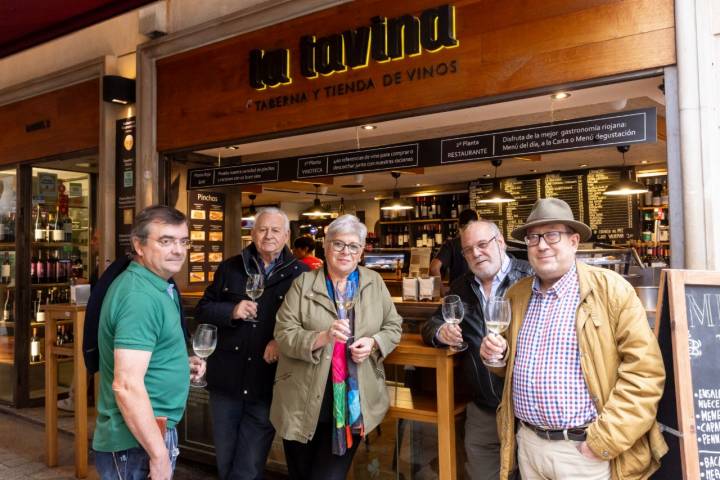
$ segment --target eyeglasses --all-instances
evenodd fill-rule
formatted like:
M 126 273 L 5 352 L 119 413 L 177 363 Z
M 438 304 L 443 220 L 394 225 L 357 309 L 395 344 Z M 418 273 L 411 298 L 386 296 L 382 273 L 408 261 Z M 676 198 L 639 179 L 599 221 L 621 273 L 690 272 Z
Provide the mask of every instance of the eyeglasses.
M 347 248 L 350 254 L 355 255 L 361 252 L 363 248 L 363 244 L 353 243 L 346 243 L 342 241 L 338 240 L 330 241 L 331 249 L 336 252 L 343 252 Z
M 566 234 L 570 235 L 574 233 L 569 231 L 551 231 L 540 234 L 527 234 L 524 239 L 527 246 L 537 246 L 539 243 L 542 237 L 548 245 L 555 244 L 561 241 L 562 234 Z
M 192 246 L 191 240 L 187 238 L 178 239 L 170 237 L 163 237 L 159 239 L 150 239 L 157 243 L 161 247 L 165 249 L 171 248 L 174 245 L 176 245 L 183 249 L 190 249 Z
M 489 239 L 485 241 L 480 241 L 475 244 L 471 246 L 466 247 L 461 250 L 461 253 L 466 256 L 473 254 L 477 250 L 486 250 L 493 241 L 497 239 L 497 234 Z

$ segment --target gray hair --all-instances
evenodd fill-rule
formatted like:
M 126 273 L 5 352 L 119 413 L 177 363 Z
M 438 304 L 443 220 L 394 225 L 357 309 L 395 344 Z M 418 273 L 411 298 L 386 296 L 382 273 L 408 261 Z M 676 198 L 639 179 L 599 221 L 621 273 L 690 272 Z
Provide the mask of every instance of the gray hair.
M 329 224 L 325 231 L 325 243 L 342 234 L 354 234 L 358 236 L 360 243 L 364 245 L 367 235 L 367 227 L 355 216 L 348 213 L 337 218 Z
M 176 209 L 165 205 L 151 205 L 138 212 L 134 219 L 131 231 L 131 238 L 137 238 L 144 245 L 149 234 L 149 226 L 153 223 L 159 223 L 167 225 L 179 225 L 183 224 L 187 225 L 187 217 L 183 213 Z
M 262 207 L 257 210 L 255 217 L 255 224 L 257 224 L 262 216 L 267 215 L 280 215 L 283 219 L 284 227 L 286 232 L 290 230 L 290 222 L 287 214 L 280 209 L 275 207 Z
M 493 222 L 488 220 L 484 220 L 480 219 L 481 220 L 472 220 L 459 229 L 462 234 L 469 228 L 473 225 L 487 225 L 490 229 L 492 234 L 502 236 L 498 226 Z

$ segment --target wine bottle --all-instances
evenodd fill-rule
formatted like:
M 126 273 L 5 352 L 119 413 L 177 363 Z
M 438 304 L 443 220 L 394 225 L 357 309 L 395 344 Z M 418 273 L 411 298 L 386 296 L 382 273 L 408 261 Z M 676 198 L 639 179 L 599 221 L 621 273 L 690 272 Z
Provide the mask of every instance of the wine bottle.
M 16 213 L 12 212 L 8 214 L 8 220 L 6 225 L 6 229 L 5 233 L 6 237 L 6 242 L 15 242 L 15 214 Z
M 43 258 L 42 251 L 40 253 L 36 259 L 35 268 L 37 279 L 37 283 L 45 283 L 46 281 L 45 262 Z
M 46 264 L 47 268 L 46 273 L 48 283 L 58 282 L 58 263 L 56 258 L 53 253 L 49 253 Z
M 441 245 L 443 240 L 442 229 L 442 224 L 437 224 L 437 227 L 435 231 L 435 243 L 436 247 Z
M 3 307 L 2 320 L 5 322 L 11 321 L 12 317 L 12 308 L 11 293 L 10 289 L 6 289 L 6 296 L 5 301 Z
M 61 325 L 57 327 L 56 340 L 56 345 L 60 346 L 61 345 L 63 344 L 64 334 L 64 325 Z
M 5 284 L 11 284 L 11 265 L 8 252 L 5 252 L 4 260 L 0 268 L 0 283 Z
M 37 328 L 33 328 L 32 336 L 30 340 L 30 362 L 37 362 L 41 361 L 40 341 L 37 335 Z
M 60 242 L 64 241 L 64 226 L 62 223 L 61 214 L 59 210 L 59 205 L 56 209 L 55 219 L 52 231 L 52 237 L 50 240 L 54 242 Z
M 73 228 L 72 220 L 68 213 L 65 213 L 63 220 L 64 242 L 72 242 Z
M 45 235 L 45 227 L 42 220 L 42 214 L 40 204 L 37 207 L 37 213 L 35 217 L 34 239 L 36 242 L 40 242 L 44 241 Z

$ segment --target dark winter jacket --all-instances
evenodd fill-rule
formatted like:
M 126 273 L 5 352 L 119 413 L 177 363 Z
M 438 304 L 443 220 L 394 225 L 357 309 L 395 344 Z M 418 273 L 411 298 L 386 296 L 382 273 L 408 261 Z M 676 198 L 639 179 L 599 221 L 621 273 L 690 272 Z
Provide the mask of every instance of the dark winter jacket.
M 260 400 L 270 404 L 276 365 L 264 362 L 263 355 L 267 344 L 272 340 L 276 314 L 293 280 L 302 273 L 308 271 L 308 267 L 294 257 L 286 246 L 283 251 L 281 259 L 266 278 L 263 295 L 258 299 L 257 323 L 232 319 L 232 311 L 241 300 L 251 300 L 245 293 L 245 286 L 249 273 L 259 273 L 256 247 L 251 244 L 241 254 L 228 259 L 220 264 L 215 274 L 213 283 L 207 287 L 196 309 L 196 320 L 201 323 L 208 323 L 218 326 L 218 338 L 216 350 L 208 359 L 207 376 L 208 390 L 221 392 L 239 399 Z

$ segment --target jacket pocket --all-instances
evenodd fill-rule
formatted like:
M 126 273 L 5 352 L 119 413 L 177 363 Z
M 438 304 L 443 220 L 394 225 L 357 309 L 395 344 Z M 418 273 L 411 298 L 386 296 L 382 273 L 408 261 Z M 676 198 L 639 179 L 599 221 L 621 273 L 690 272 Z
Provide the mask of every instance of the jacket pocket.
M 619 466 L 624 478 L 629 480 L 643 478 L 647 472 L 651 471 L 654 460 L 650 451 L 648 439 L 647 435 L 643 435 L 631 448 L 621 454 L 618 459 L 620 464 Z

